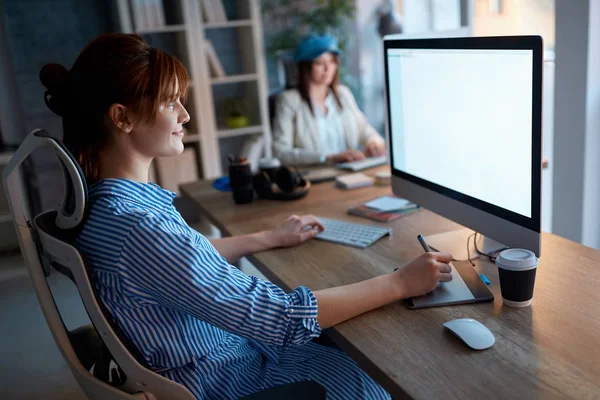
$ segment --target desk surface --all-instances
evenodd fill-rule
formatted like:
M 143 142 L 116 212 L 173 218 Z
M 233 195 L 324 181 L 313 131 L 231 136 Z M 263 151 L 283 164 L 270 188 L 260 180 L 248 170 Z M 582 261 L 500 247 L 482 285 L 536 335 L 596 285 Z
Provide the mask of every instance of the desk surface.
M 396 398 L 435 399 L 467 399 L 600 398 L 600 252 L 545 232 L 532 307 L 518 309 L 502 306 L 497 270 L 490 261 L 476 260 L 476 269 L 489 277 L 495 298 L 493 302 L 416 310 L 409 310 L 399 301 L 325 330 L 327 335 Z M 419 255 L 423 251 L 416 239 L 417 234 L 431 235 L 459 228 L 457 224 L 427 210 L 423 210 L 384 225 L 393 227 L 393 234 L 379 241 L 367 249 L 359 249 L 313 240 L 295 248 L 271 250 L 249 257 L 257 268 L 275 283 L 287 289 L 303 285 L 315 290 L 357 282 L 388 272 Z M 235 205 L 230 193 L 221 193 L 212 188 L 211 182 L 202 181 L 181 186 L 183 193 L 197 204 L 204 215 L 222 231 L 224 236 L 250 233 L 275 227 L 291 214 L 307 214 L 376 225 L 382 224 L 345 214 L 348 208 L 391 192 L 391 187 L 374 187 L 345 191 L 335 188 L 332 182 L 315 185 L 304 199 L 290 202 L 260 200 L 248 205 Z M 476 319 L 486 325 L 497 338 L 492 348 L 479 352 L 470 350 L 441 325 L 448 320 L 467 317 Z M 372 174 L 384 167 L 366 172 Z

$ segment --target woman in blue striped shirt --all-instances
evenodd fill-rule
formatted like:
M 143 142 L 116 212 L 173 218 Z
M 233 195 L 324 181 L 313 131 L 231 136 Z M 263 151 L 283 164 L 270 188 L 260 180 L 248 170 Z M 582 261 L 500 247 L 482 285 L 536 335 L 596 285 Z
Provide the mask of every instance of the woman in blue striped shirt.
M 341 351 L 311 343 L 324 329 L 385 304 L 432 290 L 438 282 L 451 280 L 448 254 L 436 253 L 425 254 L 394 272 L 347 286 L 315 291 L 302 286 L 289 293 L 269 282 L 245 275 L 229 263 L 245 255 L 277 247 L 296 246 L 313 237 L 323 226 L 312 216 L 292 216 L 276 229 L 255 234 L 209 241 L 188 226 L 172 205 L 173 194 L 148 181 L 149 166 L 154 157 L 175 156 L 183 151 L 182 125 L 190 120 L 184 105 L 188 80 L 187 72 L 180 62 L 163 52 L 148 46 L 136 35 L 108 34 L 95 39 L 81 53 L 70 71 L 57 64 L 49 64 L 40 71 L 40 78 L 47 89 L 45 98 L 49 108 L 63 117 L 65 144 L 78 160 L 89 182 L 89 215 L 76 243 L 92 267 L 92 278 L 101 299 L 119 326 L 138 348 L 151 368 L 158 373 L 184 385 L 198 398 L 239 398 L 266 388 L 293 381 L 312 380 L 324 385 L 330 399 L 384 399 L 390 396 Z

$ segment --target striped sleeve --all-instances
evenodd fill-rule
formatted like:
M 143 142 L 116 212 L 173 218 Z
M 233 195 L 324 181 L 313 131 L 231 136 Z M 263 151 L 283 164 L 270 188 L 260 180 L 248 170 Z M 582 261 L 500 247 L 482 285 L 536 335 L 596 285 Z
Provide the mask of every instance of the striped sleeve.
M 142 301 L 180 310 L 220 328 L 244 337 L 280 346 L 302 344 L 320 335 L 321 329 L 317 321 L 318 307 L 316 298 L 310 290 L 302 285 L 289 294 L 272 283 L 245 275 L 235 267 L 228 264 L 224 257 L 220 256 L 208 241 L 201 240 L 172 221 L 164 220 L 150 214 L 140 221 L 130 232 L 123 245 L 121 257 L 126 267 L 119 268 L 125 290 Z

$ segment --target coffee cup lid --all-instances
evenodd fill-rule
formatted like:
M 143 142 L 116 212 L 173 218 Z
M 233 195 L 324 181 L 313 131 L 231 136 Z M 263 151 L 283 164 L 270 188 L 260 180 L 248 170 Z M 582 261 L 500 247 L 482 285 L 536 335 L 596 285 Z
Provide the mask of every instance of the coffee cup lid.
M 539 262 L 537 258 L 533 252 L 529 250 L 515 248 L 513 249 L 508 249 L 501 252 L 496 259 L 496 264 L 503 269 L 517 271 L 533 269 L 538 266 Z
M 259 168 L 263 169 L 264 168 L 276 168 L 280 166 L 281 164 L 279 159 L 275 158 L 261 158 L 259 161 Z

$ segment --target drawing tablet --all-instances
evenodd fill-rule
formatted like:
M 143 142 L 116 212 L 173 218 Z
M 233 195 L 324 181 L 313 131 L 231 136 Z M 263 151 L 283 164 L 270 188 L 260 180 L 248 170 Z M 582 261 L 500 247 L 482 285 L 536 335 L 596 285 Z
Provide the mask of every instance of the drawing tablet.
M 441 282 L 435 290 L 429 294 L 423 296 L 415 297 L 405 300 L 408 308 L 414 309 L 439 306 L 452 305 L 488 301 L 492 301 L 495 297 L 479 276 L 476 270 L 470 264 L 460 263 L 457 267 L 451 262 L 452 270 L 453 280 L 449 282 Z

